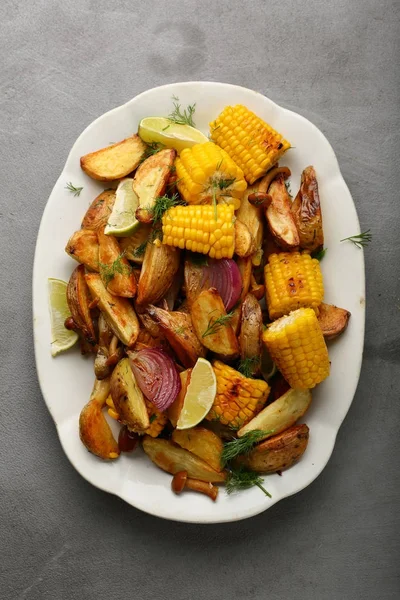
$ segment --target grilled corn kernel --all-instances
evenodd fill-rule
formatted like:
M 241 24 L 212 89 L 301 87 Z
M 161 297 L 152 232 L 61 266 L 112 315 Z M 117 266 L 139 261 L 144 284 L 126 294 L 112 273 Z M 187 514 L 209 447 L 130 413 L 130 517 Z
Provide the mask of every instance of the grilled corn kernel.
M 283 252 L 278 254 L 270 254 L 268 263 L 265 268 L 266 301 L 271 321 L 301 307 L 311 307 L 317 311 L 323 299 L 324 292 L 322 275 L 318 259 L 313 259 L 309 254 L 296 252 L 290 253 Z
M 210 123 L 211 135 L 212 140 L 222 147 L 242 170 L 248 183 L 252 184 L 269 170 L 281 157 L 290 146 L 289 142 L 287 141 L 269 125 L 241 104 L 235 106 L 227 106 L 217 118 L 216 120 Z
M 310 389 L 314 387 L 329 375 L 330 365 L 327 347 L 314 310 L 310 308 L 300 308 L 286 316 L 282 317 L 270 325 L 263 333 L 262 338 L 275 364 L 292 388 L 303 389 Z
M 163 243 L 168 245 L 186 249 L 196 252 L 207 254 L 213 259 L 232 258 L 234 251 L 234 207 L 230 204 L 220 204 L 216 206 L 207 205 L 195 206 L 175 206 L 165 212 L 162 219 Z
M 238 167 L 226 152 L 211 142 L 197 144 L 190 148 L 185 148 L 175 162 L 178 190 L 186 202 L 190 204 L 209 204 L 213 201 L 220 199 L 226 203 L 233 203 L 235 209 L 240 207 L 240 199 L 247 187 L 242 170 Z
M 241 427 L 251 420 L 263 407 L 270 392 L 270 388 L 266 382 L 261 380 L 247 378 L 237 371 L 222 362 L 217 360 L 213 364 L 217 382 L 217 393 L 212 407 L 206 418 L 208 420 L 218 420 L 223 424 L 235 429 Z

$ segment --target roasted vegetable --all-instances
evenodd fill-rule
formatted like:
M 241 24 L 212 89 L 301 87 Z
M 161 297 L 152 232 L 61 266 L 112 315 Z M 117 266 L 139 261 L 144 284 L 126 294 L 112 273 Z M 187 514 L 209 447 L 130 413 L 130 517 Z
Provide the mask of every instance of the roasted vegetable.
M 192 305 L 191 310 L 192 323 L 196 334 L 201 343 L 207 348 L 218 354 L 226 356 L 234 356 L 238 354 L 239 349 L 237 339 L 230 323 L 231 313 L 226 313 L 222 300 L 215 287 L 202 291 Z
M 280 174 L 272 182 L 268 191 L 272 199 L 271 203 L 266 212 L 266 217 L 269 229 L 277 244 L 285 250 L 292 250 L 298 247 L 300 242 L 299 236 L 291 210 L 290 198 L 285 185 L 284 176 Z
M 116 410 L 122 423 L 128 426 L 128 428 L 139 433 L 146 431 L 150 425 L 150 422 L 144 397 L 136 381 L 129 363 L 129 359 L 124 358 L 117 365 L 112 374 L 110 382 L 111 386 L 111 396 Z
M 301 458 L 307 447 L 309 436 L 309 429 L 307 425 L 303 424 L 302 425 L 294 426 L 270 438 L 259 444 L 248 454 L 239 458 L 238 463 L 248 469 L 258 473 L 271 473 L 284 470 L 290 467 Z
M 274 254 L 269 257 L 268 263 L 265 267 L 266 301 L 270 318 L 275 319 L 301 307 L 310 307 L 317 310 L 323 299 L 324 289 L 322 276 L 319 261 L 311 258 L 309 254 L 295 252 Z
M 214 502 L 217 498 L 219 489 L 211 483 L 189 478 L 186 471 L 180 471 L 174 475 L 173 479 L 171 483 L 171 487 L 172 491 L 176 494 L 180 494 L 185 488 L 194 491 L 202 493 L 211 498 Z
M 199 356 L 205 357 L 206 351 L 198 339 L 194 331 L 192 321 L 189 314 L 178 312 L 169 312 L 151 305 L 147 310 L 148 314 L 152 317 L 161 328 L 167 340 L 172 348 L 175 352 L 180 363 L 185 367 L 193 367 Z
M 110 294 L 102 283 L 100 275 L 96 274 L 87 274 L 85 278 L 93 298 L 98 300 L 98 306 L 103 312 L 108 323 L 115 334 L 126 346 L 131 347 L 135 344 L 139 331 L 139 323 L 135 312 L 132 305 L 128 299 L 116 297 Z
M 99 271 L 99 246 L 97 233 L 94 231 L 82 229 L 74 233 L 70 238 L 65 248 L 67 254 L 80 263 L 84 265 L 90 270 L 97 272 Z
M 139 206 L 136 212 L 137 219 L 145 223 L 149 223 L 153 221 L 153 209 L 156 199 L 164 194 L 176 154 L 175 150 L 171 149 L 163 149 L 145 160 L 136 171 L 133 183 L 133 188 L 138 197 Z
M 198 426 L 193 428 L 185 430 L 175 430 L 172 435 L 172 441 L 200 458 L 210 465 L 215 471 L 222 471 L 221 460 L 221 455 L 223 447 L 222 440 L 213 432 L 203 427 Z
M 149 239 L 151 232 L 151 226 L 142 223 L 131 236 L 119 239 L 118 241 L 121 252 L 129 260 L 139 264 L 143 263 L 144 256 L 147 244 L 150 243 Z
M 328 304 L 322 303 L 319 307 L 318 321 L 325 339 L 329 340 L 333 339 L 345 331 L 347 327 L 351 313 L 344 309 Z
M 96 380 L 91 395 L 89 402 L 85 405 L 80 414 L 79 421 L 79 432 L 81 441 L 90 452 L 103 459 L 113 459 L 118 458 L 120 451 L 117 443 L 113 436 L 111 429 L 105 418 L 102 410 L 105 405 L 110 389 L 110 379 L 103 379 L 102 381 Z
M 243 105 L 226 106 L 214 122 L 210 122 L 211 139 L 224 149 L 244 173 L 247 181 L 251 184 L 268 171 L 281 157 L 290 146 L 288 142 L 268 124 Z
M 138 285 L 137 298 L 138 305 L 156 304 L 163 297 L 170 287 L 179 267 L 180 253 L 178 249 L 163 245 L 157 245 L 151 242 L 146 248 L 144 259 Z
M 258 187 L 256 184 L 247 189 L 242 199 L 240 207 L 236 214 L 237 219 L 246 226 L 252 237 L 252 241 L 254 249 L 254 254 L 259 254 L 259 260 L 261 260 L 263 235 L 264 231 L 263 207 L 252 205 L 249 201 L 249 196 L 256 191 Z M 236 248 L 236 253 L 239 255 Z
M 238 436 L 241 437 L 252 431 L 262 431 L 266 432 L 263 436 L 259 437 L 259 440 L 265 439 L 281 432 L 294 425 L 299 418 L 303 416 L 308 409 L 312 398 L 310 390 L 289 389 L 285 394 L 267 406 L 250 421 L 238 431 Z
M 203 289 L 207 289 L 211 286 L 204 282 L 204 276 L 203 265 L 196 262 L 188 252 L 184 264 L 184 283 L 186 296 L 189 308 Z
M 83 265 L 79 265 L 73 272 L 71 276 L 68 284 L 66 293 L 68 306 L 75 324 L 87 341 L 91 344 L 96 344 L 96 336 L 89 306 L 91 302 L 89 291 L 85 278 L 85 270 Z
M 100 227 L 97 232 L 99 243 L 99 270 L 102 281 L 108 292 L 116 296 L 126 297 L 130 298 L 135 296 L 137 287 L 135 276 L 128 261 L 121 252 L 116 238 L 105 234 Z
M 176 445 L 171 441 L 159 438 L 155 439 L 149 436 L 145 436 L 143 440 L 143 448 L 145 452 L 156 465 L 165 471 L 175 474 L 181 471 L 186 471 L 189 477 L 203 481 L 214 483 L 223 482 L 226 478 L 225 472 L 218 472 L 211 468 L 207 463 L 190 452 Z
M 245 257 L 253 255 L 256 252 L 257 248 L 254 238 L 247 225 L 242 222 L 238 219 L 236 219 L 235 224 L 235 253 L 240 257 Z
M 291 387 L 299 389 L 310 389 L 314 387 L 328 376 L 330 371 L 330 363 L 326 344 L 314 310 L 307 308 L 301 308 L 274 322 L 263 332 L 262 338 L 275 364 Z
M 192 369 L 188 369 L 179 373 L 181 382 L 181 389 L 176 399 L 168 408 L 166 412 L 170 421 L 175 429 L 183 406 L 188 384 L 189 386 Z
M 262 313 L 260 305 L 257 299 L 251 294 L 247 294 L 242 304 L 240 332 L 239 339 L 239 343 L 241 360 L 252 359 L 253 362 L 249 372 L 253 375 L 259 370 L 262 346 L 261 340 L 262 326 Z
M 85 230 L 96 230 L 99 228 L 104 228 L 112 211 L 116 196 L 115 190 L 106 190 L 95 198 L 84 215 L 81 226 Z
M 206 418 L 208 420 L 217 420 L 224 425 L 228 425 L 233 429 L 238 429 L 253 418 L 263 407 L 267 399 L 270 389 L 266 381 L 247 378 L 237 371 L 220 361 L 214 361 L 213 366 L 216 375 L 217 383 L 217 393 L 212 407 Z
M 316 174 L 313 167 L 309 166 L 302 172 L 300 189 L 291 207 L 292 214 L 296 225 L 300 240 L 300 247 L 311 252 L 315 250 L 323 247 L 324 241 L 322 217 Z
M 137 134 L 127 138 L 127 139 L 81 157 L 80 161 L 81 167 L 88 175 L 94 179 L 102 181 L 110 181 L 123 178 L 136 169 L 146 150 L 146 146 Z

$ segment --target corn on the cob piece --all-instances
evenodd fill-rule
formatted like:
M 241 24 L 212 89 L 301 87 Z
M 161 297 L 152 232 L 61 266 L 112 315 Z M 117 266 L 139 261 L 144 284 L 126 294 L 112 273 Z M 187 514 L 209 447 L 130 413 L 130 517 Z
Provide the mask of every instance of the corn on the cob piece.
M 263 333 L 262 338 L 275 364 L 291 387 L 296 389 L 310 389 L 314 387 L 329 375 L 330 365 L 327 347 L 314 310 L 310 308 L 300 308 L 272 323 Z
M 177 186 L 180 193 L 186 202 L 190 204 L 208 204 L 220 198 L 225 202 L 233 203 L 236 210 L 240 205 L 240 199 L 247 187 L 242 170 L 238 167 L 226 152 L 212 142 L 206 142 L 183 150 L 175 162 L 177 178 Z
M 162 219 L 163 243 L 169 245 L 209 255 L 212 258 L 232 258 L 234 251 L 234 207 L 230 204 L 220 204 L 216 206 L 175 206 L 165 212 Z
M 210 123 L 212 140 L 222 147 L 242 170 L 248 183 L 251 184 L 266 173 L 280 158 L 291 145 L 282 136 L 255 114 L 242 105 L 227 106 L 217 118 L 216 120 Z
M 270 391 L 270 387 L 265 381 L 261 380 L 247 378 L 237 371 L 220 361 L 217 360 L 213 362 L 213 366 L 217 382 L 217 393 L 212 407 L 206 418 L 208 420 L 219 420 L 222 424 L 227 425 L 234 429 L 241 427 L 251 420 L 263 407 L 266 401 Z
M 309 254 L 296 252 L 289 253 L 285 252 L 277 254 L 271 254 L 264 271 L 265 276 L 266 298 L 270 319 L 273 320 L 301 307 L 313 307 L 318 313 L 318 308 L 323 299 L 324 292 L 323 281 L 319 261 L 312 258 Z
M 142 433 L 149 435 L 154 438 L 158 436 L 164 428 L 167 422 L 168 422 L 168 418 L 166 414 L 159 411 L 157 409 L 149 400 L 145 399 L 146 406 L 150 420 L 150 426 Z M 115 408 L 111 395 L 107 398 L 106 403 L 108 407 L 108 413 L 114 420 L 119 420 L 119 415 Z

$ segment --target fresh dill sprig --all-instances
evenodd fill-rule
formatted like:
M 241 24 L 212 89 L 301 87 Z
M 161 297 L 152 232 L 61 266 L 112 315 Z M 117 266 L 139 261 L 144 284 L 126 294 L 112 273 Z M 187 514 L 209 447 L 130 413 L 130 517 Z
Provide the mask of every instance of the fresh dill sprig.
M 152 142 L 154 143 L 150 143 L 146 144 L 146 149 L 140 160 L 140 164 L 141 164 L 148 158 L 156 154 L 165 147 L 164 146 L 164 145 L 160 143 Z
M 117 273 L 129 276 L 132 272 L 132 267 L 124 263 L 123 260 L 125 254 L 123 251 L 111 264 L 99 263 L 100 273 L 102 279 L 106 288 L 113 279 Z
M 312 258 L 316 258 L 319 261 L 321 261 L 325 255 L 328 249 L 326 248 L 322 248 L 321 250 L 312 252 L 311 255 Z
M 188 125 L 195 128 L 195 124 L 193 120 L 193 116 L 195 111 L 196 104 L 188 105 L 186 109 L 181 110 L 181 105 L 178 98 L 176 96 L 172 96 L 174 110 L 168 115 L 168 119 L 175 124 Z
M 269 434 L 273 433 L 273 430 L 268 431 L 258 430 L 254 430 L 248 432 L 241 437 L 237 438 L 225 443 L 222 452 L 221 459 L 221 463 L 224 467 L 226 465 L 235 458 L 240 455 L 247 454 L 252 450 L 255 445 Z
M 234 315 L 233 310 L 225 315 L 222 315 L 215 320 L 211 317 L 209 321 L 208 326 L 204 333 L 203 332 L 202 338 L 212 335 L 218 332 L 221 327 L 227 326 Z
M 223 190 L 227 188 L 234 183 L 236 178 L 229 178 L 225 179 L 220 179 L 217 184 L 220 190 Z
M 146 240 L 140 244 L 134 251 L 133 253 L 135 257 L 140 257 L 144 255 L 148 242 L 148 240 Z
M 83 187 L 77 187 L 72 184 L 72 182 L 68 182 L 65 187 L 65 189 L 66 189 L 74 195 L 74 197 L 79 197 L 83 189 Z
M 371 242 L 372 238 L 372 233 L 370 233 L 370 229 L 367 230 L 357 235 L 350 236 L 341 240 L 340 241 L 340 242 L 349 241 L 353 243 L 354 245 L 360 249 L 366 246 Z
M 260 358 L 256 356 L 252 357 L 249 357 L 241 360 L 237 370 L 243 375 L 248 378 L 251 378 L 256 370 L 259 366 L 260 362 Z
M 264 494 L 270 498 L 272 498 L 271 494 L 264 488 L 263 483 L 263 478 L 259 474 L 252 471 L 249 471 L 243 468 L 237 469 L 231 469 L 228 473 L 226 484 L 226 490 L 228 494 L 232 493 L 255 486 L 257 486 Z
M 172 197 L 166 195 L 157 197 L 153 206 L 149 209 L 152 215 L 154 225 L 155 224 L 161 222 L 163 215 L 166 211 L 174 206 L 178 205 L 183 203 L 178 194 L 174 194 Z

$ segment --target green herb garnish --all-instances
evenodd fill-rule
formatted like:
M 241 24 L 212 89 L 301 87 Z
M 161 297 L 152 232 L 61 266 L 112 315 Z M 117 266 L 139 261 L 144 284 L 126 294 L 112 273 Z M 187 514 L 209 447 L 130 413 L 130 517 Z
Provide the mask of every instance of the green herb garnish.
M 83 187 L 76 187 L 71 183 L 73 182 L 68 182 L 65 187 L 65 189 L 66 189 L 74 195 L 74 197 L 79 197 L 83 189 Z
M 174 206 L 178 205 L 183 203 L 178 194 L 175 194 L 171 197 L 166 195 L 157 197 L 153 206 L 147 210 L 151 212 L 153 220 L 153 223 L 160 223 L 165 212 Z
M 215 320 L 211 317 L 209 321 L 208 326 L 204 333 L 203 332 L 202 338 L 206 337 L 213 334 L 217 333 L 221 327 L 228 325 L 234 314 L 233 310 L 225 315 L 222 315 Z
M 150 424 L 153 423 L 153 422 L 157 417 L 156 413 L 155 415 L 154 413 L 149 419 Z
M 221 464 L 224 466 L 238 456 L 249 453 L 257 443 L 270 434 L 273 433 L 273 430 L 268 431 L 258 430 L 254 430 L 244 434 L 241 438 L 236 438 L 224 444 L 224 446 L 221 457 Z
M 117 273 L 129 276 L 132 272 L 132 268 L 129 264 L 125 264 L 123 261 L 125 254 L 123 251 L 111 264 L 99 263 L 99 265 L 101 278 L 106 286 L 111 282 Z
M 220 190 L 223 190 L 227 188 L 235 182 L 235 178 L 230 178 L 226 179 L 220 179 L 217 184 Z
M 146 159 L 156 154 L 164 148 L 164 145 L 160 143 L 152 142 L 154 143 L 150 143 L 146 144 L 146 149 L 140 160 L 139 164 L 143 163 Z
M 311 253 L 311 257 L 316 259 L 319 261 L 321 261 L 325 255 L 327 251 L 327 248 L 324 248 L 318 251 L 315 251 Z
M 193 116 L 195 112 L 195 108 L 196 104 L 188 105 L 187 108 L 182 111 L 181 106 L 179 100 L 176 96 L 172 96 L 174 110 L 168 115 L 168 119 L 175 124 L 188 125 L 195 128 L 195 124 L 193 120 Z
M 255 486 L 262 490 L 264 494 L 270 498 L 272 498 L 271 494 L 263 487 L 263 478 L 257 473 L 241 468 L 237 469 L 231 469 L 228 473 L 226 484 L 226 490 L 228 494 L 232 493 Z
M 260 362 L 260 358 L 255 356 L 256 357 L 251 357 L 243 359 L 240 362 L 237 370 L 243 375 L 248 378 L 251 378 L 256 370 L 259 366 Z
M 133 253 L 135 257 L 139 257 L 144 255 L 148 242 L 148 240 L 146 240 L 140 244 L 134 251 Z
M 341 240 L 340 241 L 340 242 L 349 241 L 351 242 L 356 246 L 361 249 L 362 247 L 366 246 L 371 242 L 372 238 L 372 233 L 370 233 L 370 229 L 367 230 L 357 235 L 351 236 L 348 237 Z

